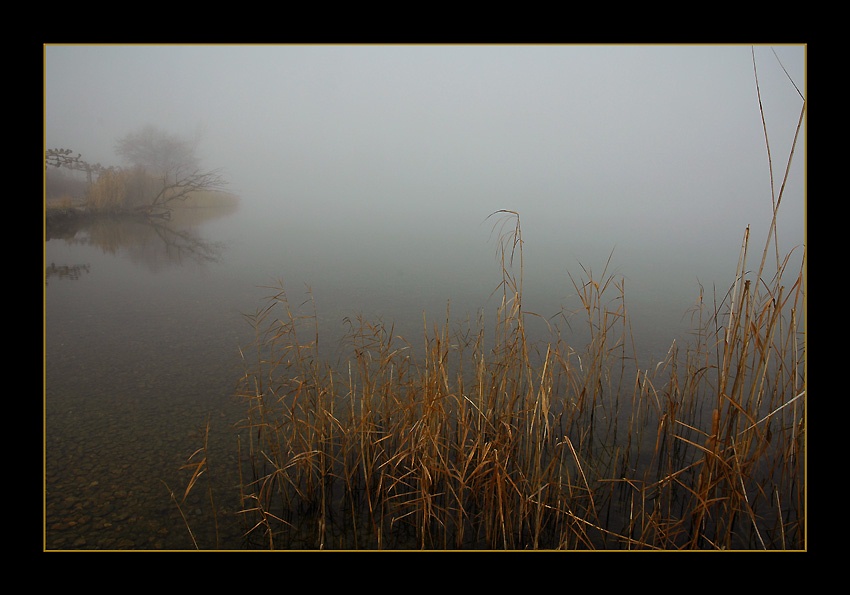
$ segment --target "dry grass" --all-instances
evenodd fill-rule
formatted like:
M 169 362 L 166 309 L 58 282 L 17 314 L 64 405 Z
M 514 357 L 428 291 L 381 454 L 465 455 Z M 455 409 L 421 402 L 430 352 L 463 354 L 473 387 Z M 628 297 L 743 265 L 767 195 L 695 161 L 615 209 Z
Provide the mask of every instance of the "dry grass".
M 362 319 L 351 321 L 347 340 L 351 357 L 341 371 L 322 361 L 312 299 L 293 309 L 281 284 L 263 309 L 249 317 L 257 333 L 253 352 L 243 354 L 249 365 L 239 393 L 246 405 L 247 452 L 242 494 L 248 546 L 269 548 L 398 549 L 799 549 L 805 547 L 803 468 L 805 378 L 801 374 L 805 351 L 799 335 L 803 269 L 787 272 L 788 258 L 777 277 L 759 293 L 746 278 L 744 238 L 740 279 L 708 316 L 703 302 L 696 313 L 698 340 L 682 353 L 675 345 L 653 372 L 635 369 L 622 285 L 615 277 L 573 279 L 592 338 L 579 354 L 553 330 L 553 340 L 544 345 L 528 345 L 522 306 L 522 240 L 518 214 L 500 210 L 502 229 L 499 246 L 503 266 L 502 297 L 490 345 L 484 327 L 450 334 L 450 311 L 439 325 L 423 320 L 422 357 L 391 328 Z M 788 289 L 781 281 L 791 275 Z
M 622 280 L 604 270 L 598 278 L 588 268 L 572 280 L 591 339 L 583 347 L 573 346 L 554 325 L 549 342 L 529 344 L 522 300 L 523 244 L 519 213 L 505 210 L 493 213 L 502 269 L 501 304 L 492 323 L 450 333 L 450 310 L 437 324 L 423 316 L 422 344 L 413 346 L 384 324 L 363 319 L 349 320 L 348 360 L 334 367 L 322 355 L 312 298 L 294 307 L 280 283 L 264 307 L 248 317 L 256 333 L 239 391 L 245 410 L 241 491 L 246 547 L 276 549 L 806 549 L 805 452 L 806 435 L 805 248 L 781 258 L 775 243 L 776 214 L 758 269 L 749 269 L 749 228 L 744 232 L 736 281 L 725 295 L 701 296 L 693 312 L 694 338 L 687 346 L 672 345 L 665 359 L 649 370 L 637 367 Z M 774 214 L 781 204 L 781 190 L 774 200 Z
M 107 212 L 114 211 L 123 207 L 126 201 L 128 183 L 130 176 L 129 172 L 116 171 L 105 171 L 98 178 L 88 189 L 86 205 L 93 211 L 100 212 Z

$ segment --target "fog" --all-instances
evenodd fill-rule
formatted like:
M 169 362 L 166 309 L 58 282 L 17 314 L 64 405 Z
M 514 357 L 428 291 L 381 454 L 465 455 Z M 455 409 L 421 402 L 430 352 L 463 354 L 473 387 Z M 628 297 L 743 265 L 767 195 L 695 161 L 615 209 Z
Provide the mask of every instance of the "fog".
M 669 543 L 709 544 L 721 526 L 696 522 L 691 533 L 658 516 L 654 503 L 680 496 L 639 482 L 682 464 L 682 489 L 714 463 L 676 437 L 710 453 L 716 386 L 774 442 L 740 458 L 746 509 L 731 531 L 749 548 L 798 544 L 804 502 L 779 490 L 800 485 L 798 452 L 782 441 L 802 435 L 806 316 L 796 286 L 806 239 L 806 131 L 803 125 L 778 214 L 779 259 L 791 252 L 784 292 L 774 291 L 771 249 L 761 285 L 756 276 L 772 219 L 772 190 L 778 196 L 806 92 L 806 46 L 689 45 L 48 45 L 44 49 L 44 149 L 70 149 L 88 164 L 120 165 L 116 142 L 148 126 L 196 144 L 201 167 L 220 172 L 240 202 L 137 218 L 47 217 L 48 186 L 45 182 L 44 303 L 44 548 L 51 550 L 163 550 L 266 547 L 246 532 L 245 499 L 258 477 L 239 445 L 261 452 L 254 406 L 303 417 L 288 439 L 293 462 L 312 460 L 305 440 L 337 415 L 331 450 L 347 443 L 350 428 L 392 450 L 410 412 L 447 413 L 447 427 L 485 428 L 505 410 L 507 434 L 483 432 L 482 467 L 491 453 L 532 453 L 538 462 L 568 443 L 593 502 L 600 493 L 606 543 L 633 548 L 637 519 Z M 286 509 L 290 494 L 262 505 L 292 522 L 260 527 L 279 547 L 373 547 L 358 518 L 337 515 L 330 499 L 317 519 Z M 497 239 L 515 223 L 497 210 L 521 214 L 523 325 L 500 317 L 503 278 Z M 755 324 L 739 342 L 723 344 L 741 243 L 750 226 L 749 292 Z M 531 534 L 542 546 L 548 526 L 565 527 L 555 546 L 598 547 L 594 533 L 570 533 L 571 519 L 539 516 L 539 528 L 521 514 L 503 530 L 506 547 Z M 420 512 L 422 486 L 393 492 L 386 509 Z M 399 515 L 379 529 L 378 545 L 392 548 L 409 530 Z M 608 470 L 635 478 L 632 494 L 607 492 Z M 80 181 L 50 193 L 59 206 L 90 188 Z M 152 178 L 139 175 L 126 195 L 144 202 Z M 335 468 L 318 493 L 340 495 Z M 465 417 L 487 399 L 484 423 Z M 102 184 L 99 194 L 118 199 L 121 187 Z M 424 531 L 420 545 L 439 542 L 443 533 Z M 423 393 L 447 398 L 420 407 Z M 280 289 L 285 284 L 286 303 L 273 308 Z M 773 162 L 772 181 L 760 100 Z M 691 316 L 704 287 L 705 308 Z M 368 405 L 371 385 L 382 410 Z M 479 515 L 472 483 L 467 500 Z M 681 432 L 665 424 L 675 412 Z M 344 417 L 358 409 L 356 429 Z M 293 473 L 293 486 L 313 480 Z M 694 503 L 715 484 L 695 490 Z M 311 408 L 332 403 L 328 416 Z
M 753 63 L 754 51 L 773 164 L 775 192 L 779 190 L 801 109 L 806 80 L 806 46 L 654 45 L 48 45 L 45 49 L 45 146 L 71 148 L 90 162 L 117 164 L 114 148 L 117 138 L 148 124 L 197 141 L 204 166 L 222 169 L 232 191 L 240 196 L 252 234 L 294 233 L 295 227 L 311 240 L 331 247 L 326 260 L 409 252 L 410 258 L 431 258 L 462 268 L 466 250 L 472 264 L 479 249 L 493 256 L 491 213 L 501 208 L 520 212 L 528 266 L 560 275 L 582 263 L 601 269 L 600 254 L 614 253 L 621 272 L 633 274 L 639 266 L 687 271 L 687 283 L 712 275 L 713 267 L 733 273 L 744 229 L 750 224 L 755 243 L 764 241 L 771 216 L 771 182 Z M 805 131 L 803 127 L 780 211 L 779 236 L 785 252 L 805 241 Z

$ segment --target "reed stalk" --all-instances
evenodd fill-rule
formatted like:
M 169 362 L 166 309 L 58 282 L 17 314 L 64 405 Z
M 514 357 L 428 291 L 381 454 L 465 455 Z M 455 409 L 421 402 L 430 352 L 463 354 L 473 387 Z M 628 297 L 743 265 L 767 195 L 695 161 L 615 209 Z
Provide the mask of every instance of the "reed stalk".
M 284 549 L 805 549 L 805 441 L 806 435 L 805 248 L 798 268 L 793 253 L 775 260 L 776 271 L 768 278 L 766 263 L 771 247 L 776 247 L 776 218 L 785 182 L 774 201 L 769 237 L 754 275 L 747 264 L 751 251 L 749 226 L 744 231 L 733 284 L 725 294 L 707 297 L 702 286 L 692 313 L 693 332 L 689 341 L 673 343 L 663 360 L 641 368 L 634 346 L 623 278 L 610 273 L 611 252 L 599 276 L 582 264 L 580 276 L 568 275 L 578 306 L 551 321 L 551 340 L 532 344 L 528 336 L 523 298 L 523 240 L 519 212 L 501 209 L 492 214 L 501 274 L 500 303 L 490 327 L 481 316 L 474 327 L 452 331 L 450 303 L 438 324 L 423 314 L 421 352 L 382 321 L 347 317 L 346 357 L 337 369 L 321 358 L 316 310 L 308 287 L 308 300 L 293 308 L 280 282 L 263 308 L 247 318 L 256 331 L 253 350 L 243 353 L 247 366 L 238 394 L 245 404 L 245 463 L 240 469 L 246 548 Z M 579 316 L 588 334 L 584 346 L 557 322 Z

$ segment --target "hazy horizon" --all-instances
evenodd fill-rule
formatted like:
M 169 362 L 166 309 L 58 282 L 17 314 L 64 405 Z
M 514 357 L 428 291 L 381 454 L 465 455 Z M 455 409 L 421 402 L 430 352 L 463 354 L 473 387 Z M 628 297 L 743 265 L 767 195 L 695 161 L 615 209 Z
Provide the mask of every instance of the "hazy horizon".
M 204 166 L 221 169 L 251 222 L 251 234 L 302 233 L 343 253 L 355 249 L 377 254 L 410 250 L 410 258 L 422 258 L 423 246 L 432 248 L 435 258 L 451 260 L 458 252 L 487 242 L 493 222 L 486 217 L 500 208 L 520 212 L 529 255 L 548 255 L 544 268 L 556 257 L 571 266 L 615 249 L 615 262 L 635 258 L 656 267 L 694 267 L 692 281 L 707 261 L 732 269 L 745 227 L 750 224 L 755 248 L 761 249 L 771 218 L 771 186 L 753 62 L 754 51 L 772 158 L 775 189 L 779 190 L 801 107 L 806 81 L 805 45 L 126 45 L 46 45 L 45 50 L 45 147 L 70 147 L 91 162 L 116 165 L 115 140 L 148 124 L 197 142 Z M 780 211 L 779 235 L 783 251 L 803 243 L 805 235 L 805 130 L 803 126 Z

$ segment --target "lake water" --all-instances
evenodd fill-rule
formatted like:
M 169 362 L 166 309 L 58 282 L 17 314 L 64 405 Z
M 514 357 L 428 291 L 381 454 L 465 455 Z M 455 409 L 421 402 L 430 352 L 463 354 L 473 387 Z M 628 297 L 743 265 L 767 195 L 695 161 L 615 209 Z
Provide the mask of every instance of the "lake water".
M 50 238 L 45 244 L 45 512 L 45 549 L 192 549 L 194 538 L 204 548 L 239 549 L 243 528 L 230 512 L 239 509 L 236 472 L 239 443 L 234 426 L 244 415 L 234 393 L 244 369 L 239 349 L 250 345 L 254 334 L 245 316 L 263 307 L 280 279 L 293 305 L 314 298 L 322 340 L 332 358 L 345 354 L 334 349 L 345 330 L 343 319 L 357 315 L 394 324 L 394 331 L 416 345 L 425 325 L 442 324 L 449 304 L 453 321 L 494 318 L 499 295 L 492 295 L 501 279 L 493 227 L 499 220 L 485 212 L 468 220 L 415 226 L 420 232 L 408 233 L 403 225 L 385 226 L 378 217 L 373 228 L 350 229 L 342 217 L 300 219 L 287 210 L 258 209 L 245 200 L 235 213 L 197 212 L 163 228 L 123 223 L 78 230 L 73 236 Z M 534 340 L 546 339 L 545 318 L 565 329 L 567 339 L 582 343 L 581 316 L 572 321 L 556 314 L 578 307 L 572 282 L 584 280 L 583 264 L 599 280 L 613 249 L 608 272 L 625 279 L 626 303 L 631 315 L 640 367 L 648 368 L 661 359 L 673 340 L 685 341 L 690 327 L 687 310 L 696 302 L 701 282 L 708 301 L 716 287 L 720 300 L 733 280 L 739 245 L 729 241 L 716 246 L 694 240 L 686 250 L 671 249 L 672 236 L 635 240 L 587 230 L 557 236 L 532 221 L 524 225 L 524 308 L 541 316 L 528 319 Z M 178 507 L 192 471 L 180 468 L 203 443 L 204 427 L 210 425 L 208 456 L 220 520 L 217 533 L 209 518 L 211 507 L 205 491 L 197 489 Z

